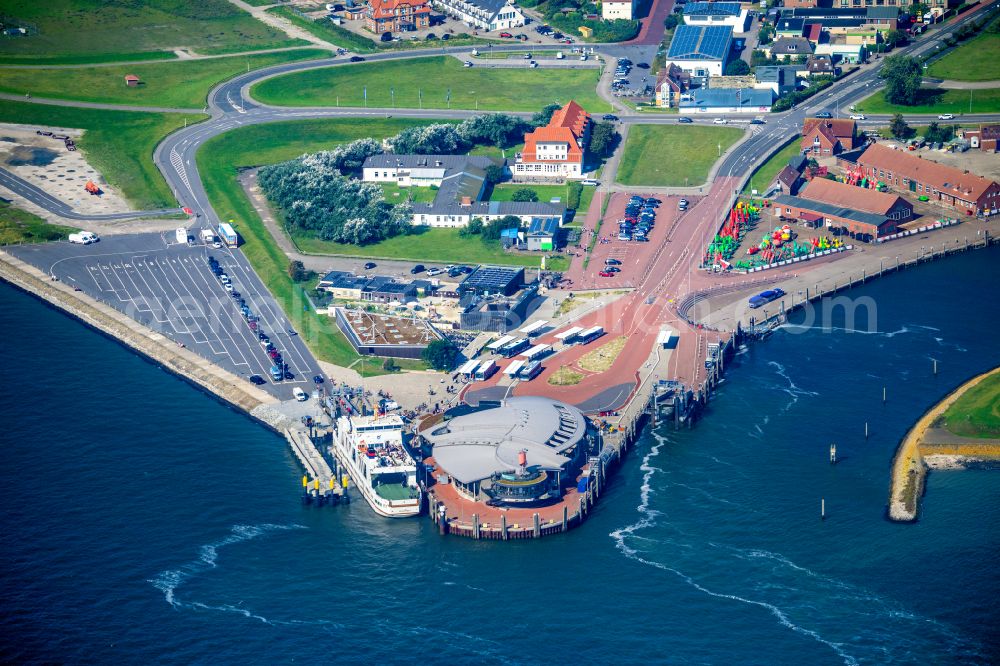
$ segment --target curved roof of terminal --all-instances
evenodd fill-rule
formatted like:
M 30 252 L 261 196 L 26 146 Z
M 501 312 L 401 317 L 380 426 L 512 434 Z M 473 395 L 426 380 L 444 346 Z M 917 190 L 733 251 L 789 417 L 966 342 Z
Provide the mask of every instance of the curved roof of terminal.
M 518 452 L 523 449 L 527 451 L 528 466 L 537 465 L 547 469 L 558 469 L 570 460 L 562 453 L 579 443 L 586 434 L 586 419 L 576 407 L 543 397 L 527 396 L 509 398 L 500 407 L 473 412 L 430 427 L 419 433 L 432 444 L 434 459 L 442 469 L 461 483 L 469 483 L 490 477 L 495 473 L 513 472 L 517 469 Z

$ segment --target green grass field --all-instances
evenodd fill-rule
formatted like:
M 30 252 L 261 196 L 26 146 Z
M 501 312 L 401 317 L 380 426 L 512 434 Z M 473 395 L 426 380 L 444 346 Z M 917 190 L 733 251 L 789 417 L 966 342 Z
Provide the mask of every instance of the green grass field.
M 743 135 L 743 130 L 728 127 L 698 126 L 637 125 L 631 128 L 627 138 L 618 172 L 618 182 L 626 185 L 641 186 L 697 186 L 706 182 L 711 167 L 719 158 L 719 144 L 723 152 Z
M 206 54 L 303 45 L 301 40 L 291 40 L 283 33 L 262 23 L 225 0 L 135 0 L 111 2 L 103 0 L 5 0 L 1 10 L 8 24 L 28 27 L 29 35 L 22 37 L 0 39 L 0 63 L 59 61 L 66 56 L 113 60 L 125 53 L 134 58 L 148 52 L 187 48 Z
M 777 175 L 787 164 L 790 158 L 801 153 L 800 142 L 800 137 L 796 136 L 789 144 L 776 153 L 755 171 L 750 180 L 744 188 L 742 193 L 749 194 L 755 188 L 762 192 L 773 182 Z
M 365 105 L 364 92 L 367 88 L 367 105 L 371 107 L 428 108 L 448 108 L 447 91 L 451 90 L 450 107 L 456 109 L 477 109 L 512 111 L 536 111 L 551 103 L 563 104 L 573 99 L 592 112 L 610 111 L 609 105 L 596 95 L 597 70 L 556 70 L 534 69 L 501 70 L 480 68 L 464 68 L 459 61 L 450 57 L 436 56 L 405 61 L 383 62 L 321 69 L 281 76 L 261 82 L 250 90 L 254 98 L 269 104 L 293 106 L 361 106 Z
M 65 69 L 41 69 L 11 68 L 0 70 L 0 91 L 22 95 L 28 93 L 35 97 L 46 97 L 116 104 L 158 106 L 177 108 L 201 108 L 205 105 L 208 91 L 218 83 L 251 69 L 257 69 L 275 64 L 320 58 L 329 53 L 319 49 L 300 50 L 213 59 L 164 62 L 135 65 L 106 66 Z M 137 87 L 127 87 L 124 83 L 125 74 L 138 75 L 144 84 Z
M 989 81 L 1000 80 L 1000 32 L 988 32 L 984 30 L 981 34 L 959 46 L 938 60 L 931 64 L 927 72 L 929 76 L 948 80 L 969 81 Z M 993 53 L 991 57 L 986 56 Z
M 433 202 L 437 194 L 437 188 L 412 186 L 410 187 L 400 187 L 392 183 L 381 183 L 382 189 L 386 200 L 391 203 L 400 203 L 409 200 L 415 203 L 428 203 Z
M 959 399 L 946 410 L 942 417 L 946 429 L 959 436 L 981 438 L 1000 438 L 1000 373 L 988 377 L 974 387 L 965 392 Z
M 271 164 L 363 137 L 385 138 L 408 127 L 423 124 L 427 121 L 400 119 L 333 119 L 287 122 L 240 128 L 210 140 L 198 153 L 197 160 L 207 193 L 215 209 L 222 219 L 232 219 L 244 242 L 242 249 L 265 284 L 278 301 L 317 358 L 342 366 L 352 365 L 359 358 L 330 318 L 305 310 L 304 286 L 293 283 L 287 274 L 288 260 L 264 226 L 236 180 L 237 167 Z M 383 374 L 380 364 L 366 363 L 363 369 L 365 375 Z M 423 368 L 420 362 L 399 360 L 403 368 Z
M 50 224 L 38 216 L 12 206 L 7 202 L 0 200 L 0 245 L 42 242 L 64 239 L 68 234 L 78 230 L 77 229 L 65 226 Z
M 314 254 L 342 255 L 376 259 L 400 260 L 427 263 L 453 264 L 457 263 L 476 264 L 480 263 L 524 266 L 537 268 L 540 264 L 540 257 L 536 254 L 504 252 L 498 242 L 486 243 L 475 237 L 465 238 L 460 237 L 457 229 L 417 227 L 412 234 L 392 238 L 373 244 L 362 246 L 325 241 L 305 234 L 293 233 L 293 240 L 303 252 Z M 568 260 L 560 255 L 547 259 L 547 268 L 551 270 L 565 270 L 568 266 Z
M 34 104 L 0 100 L 0 122 L 18 123 L 83 129 L 87 131 L 77 144 L 90 163 L 104 175 L 110 185 L 121 193 L 138 209 L 169 207 L 177 205 L 172 193 L 152 161 L 153 150 L 162 138 L 184 124 L 201 121 L 207 117 L 200 114 L 159 114 L 97 110 Z
M 886 101 L 882 92 L 876 93 L 862 101 L 858 106 L 858 110 L 870 114 L 925 114 L 948 113 L 958 115 L 968 113 L 1000 113 L 1000 88 L 970 90 L 950 89 L 921 89 L 919 103 L 914 106 L 891 105 Z
M 568 185 L 544 185 L 509 183 L 503 183 L 494 186 L 490 200 L 495 201 L 511 201 L 514 192 L 520 189 L 530 189 L 537 193 L 539 202 L 548 202 L 554 197 L 560 197 L 562 205 L 566 205 L 568 198 Z M 580 206 L 576 213 L 581 214 L 588 212 L 590 203 L 597 188 L 591 187 L 583 187 L 581 196 Z

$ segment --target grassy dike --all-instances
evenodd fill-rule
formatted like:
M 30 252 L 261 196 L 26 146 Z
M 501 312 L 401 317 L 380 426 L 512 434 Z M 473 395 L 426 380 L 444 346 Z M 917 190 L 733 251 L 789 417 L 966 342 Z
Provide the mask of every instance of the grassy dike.
M 208 196 L 221 219 L 232 219 L 244 242 L 242 250 L 262 280 L 280 304 L 317 358 L 341 366 L 350 366 L 360 359 L 330 317 L 317 315 L 305 306 L 304 285 L 294 283 L 288 275 L 288 259 L 274 241 L 242 190 L 237 179 L 237 169 L 241 167 L 271 164 L 363 137 L 385 138 L 411 126 L 424 124 L 425 121 L 402 119 L 323 119 L 270 124 L 237 129 L 208 141 L 197 154 L 198 167 Z M 384 374 L 379 364 L 365 363 L 362 372 L 367 376 Z M 397 362 L 403 369 L 424 369 L 423 363 L 401 359 Z
M 203 114 L 159 114 L 74 108 L 0 100 L 0 122 L 82 129 L 87 131 L 77 143 L 92 165 L 103 174 L 111 187 L 121 192 L 136 209 L 150 209 L 170 207 L 177 205 L 171 190 L 153 163 L 152 156 L 156 146 L 165 136 L 179 128 L 206 119 Z
M 611 110 L 609 104 L 598 96 L 596 91 L 599 75 L 598 69 L 574 70 L 513 68 L 507 69 L 465 68 L 458 59 L 447 56 L 432 56 L 388 62 L 373 62 L 341 67 L 322 68 L 284 75 L 262 81 L 251 88 L 250 95 L 262 103 L 283 106 L 364 106 L 367 89 L 367 106 L 393 108 L 455 109 L 535 112 L 550 103 L 564 104 L 573 99 L 593 114 Z
M 977 407 L 982 396 L 976 388 L 983 384 L 995 391 L 1000 373 L 1000 367 L 969 380 L 925 413 L 907 434 L 900 446 L 893 461 L 889 500 L 889 519 L 901 522 L 911 522 L 917 519 L 920 498 L 924 492 L 927 467 L 924 462 L 924 456 L 934 455 L 951 456 L 957 458 L 1000 458 L 1000 445 L 962 442 L 926 445 L 924 439 L 930 430 L 943 419 L 947 422 L 947 414 L 964 414 L 982 411 Z
M 142 64 L 48 69 L 6 68 L 0 73 L 0 92 L 70 100 L 140 106 L 178 107 L 199 109 L 205 106 L 208 92 L 219 83 L 251 69 L 258 69 L 277 64 L 322 58 L 329 55 L 328 51 L 317 49 L 304 49 L 291 51 L 199 60 L 180 60 Z M 124 76 L 128 74 L 138 75 L 144 84 L 136 87 L 124 86 Z

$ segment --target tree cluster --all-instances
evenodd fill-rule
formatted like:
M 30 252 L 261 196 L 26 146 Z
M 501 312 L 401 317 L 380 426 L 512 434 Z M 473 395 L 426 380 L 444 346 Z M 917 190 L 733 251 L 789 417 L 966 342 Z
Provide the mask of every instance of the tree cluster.
M 902 114 L 896 114 L 891 118 L 889 129 L 892 136 L 898 140 L 905 140 L 910 138 L 916 133 L 906 122 Z
M 453 368 L 456 362 L 458 354 L 458 349 L 451 341 L 443 339 L 431 341 L 421 354 L 421 358 L 435 370 L 444 371 L 448 371 Z
M 569 209 L 574 211 L 578 209 L 581 203 L 581 201 L 583 186 L 579 181 L 571 181 L 568 186 L 568 192 L 566 206 Z
M 728 64 L 725 70 L 725 76 L 744 76 L 750 74 L 750 65 L 742 59 L 736 59 Z
M 597 122 L 592 129 L 588 150 L 595 156 L 602 158 L 610 155 L 618 144 L 620 137 L 614 124 L 610 122 Z
M 392 151 L 399 154 L 461 154 L 478 145 L 493 145 L 499 147 L 506 147 L 520 142 L 524 134 L 533 128 L 532 124 L 518 117 L 506 114 L 485 114 L 470 118 L 458 124 L 440 123 L 406 129 L 387 141 Z
M 379 241 L 409 231 L 412 208 L 406 203 L 394 205 L 385 201 L 382 189 L 378 184 L 363 182 L 347 177 L 341 169 L 359 168 L 358 158 L 361 153 L 353 150 L 360 141 L 338 149 L 305 156 L 282 163 L 262 168 L 258 174 L 258 182 L 265 195 L 282 209 L 287 227 L 307 231 L 324 240 L 361 245 Z
M 928 142 L 935 143 L 944 143 L 950 141 L 954 136 L 954 126 L 940 126 L 937 122 L 933 122 L 928 125 L 925 134 L 925 138 Z
M 886 83 L 884 94 L 886 101 L 892 104 L 911 106 L 918 103 L 920 96 L 920 90 L 923 73 L 922 65 L 919 59 L 902 55 L 894 55 L 886 58 L 879 75 Z

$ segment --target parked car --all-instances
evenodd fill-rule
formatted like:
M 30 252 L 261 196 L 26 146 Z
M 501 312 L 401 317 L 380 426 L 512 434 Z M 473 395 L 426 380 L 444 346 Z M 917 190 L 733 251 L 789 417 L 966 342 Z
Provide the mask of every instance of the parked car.
M 469 68 L 473 67 L 474 63 L 470 61 L 464 61 L 463 66 L 467 68 Z
M 538 63 L 536 61 L 532 60 L 530 63 L 530 67 L 532 68 L 536 68 L 538 67 Z
M 615 273 L 608 271 L 601 271 L 598 276 L 605 277 L 614 277 Z
M 266 383 L 266 380 L 261 376 L 257 374 L 253 374 L 248 377 L 248 380 L 255 385 L 262 385 Z
M 623 263 L 621 261 L 613 258 L 608 258 L 605 260 L 605 264 L 609 266 L 615 266 L 620 265 Z
M 692 119 L 688 117 L 679 117 L 677 122 L 687 124 L 693 123 Z
M 410 273 L 415 275 L 425 271 L 425 267 L 421 264 L 417 264 L 411 268 Z
M 368 262 L 364 264 L 364 268 L 365 270 L 369 270 L 374 268 L 378 265 L 374 262 Z
M 513 38 L 513 34 L 508 32 L 502 32 L 498 34 L 500 38 L 510 39 Z
M 380 36 L 380 41 L 384 42 L 388 42 L 392 41 L 393 37 L 391 32 L 383 32 Z
M 532 54 L 530 53 L 526 53 L 523 55 L 523 59 L 527 60 L 531 60 L 532 56 Z
M 637 67 L 641 69 L 650 69 L 650 64 L 648 63 L 643 62 L 635 65 Z

